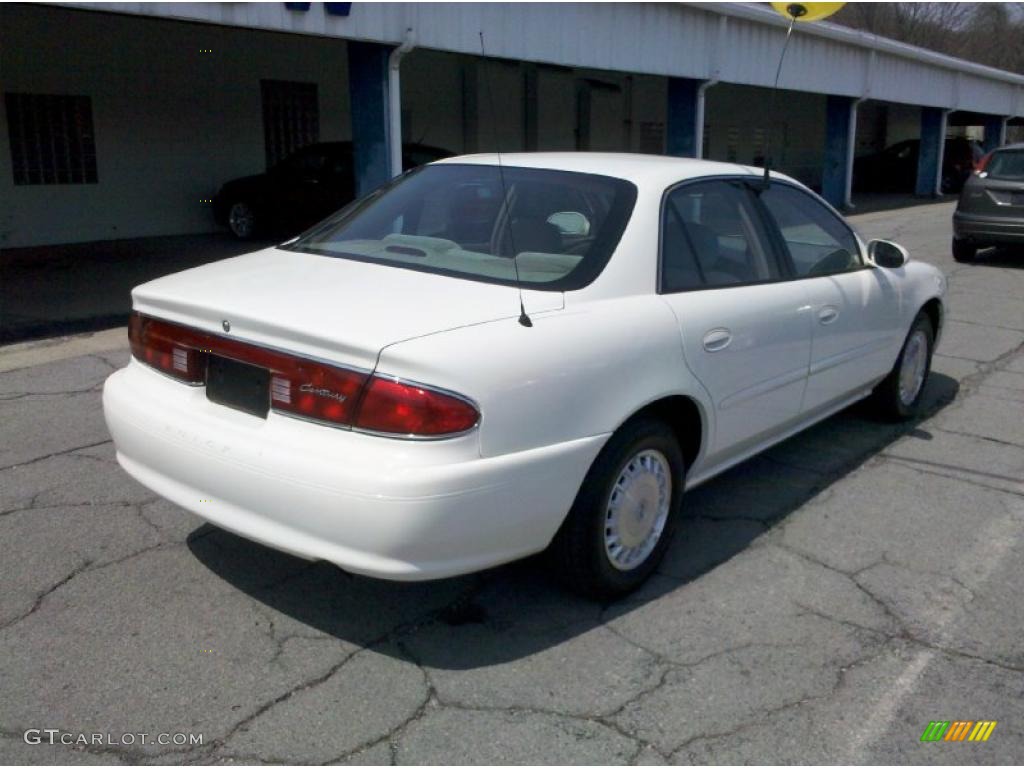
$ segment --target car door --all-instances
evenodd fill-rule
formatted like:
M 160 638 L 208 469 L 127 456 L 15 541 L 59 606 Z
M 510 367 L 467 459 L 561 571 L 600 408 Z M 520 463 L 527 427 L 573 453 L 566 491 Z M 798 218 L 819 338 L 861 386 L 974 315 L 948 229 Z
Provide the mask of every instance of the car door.
M 752 198 L 752 193 L 743 181 L 718 179 L 684 183 L 669 191 L 663 203 L 659 291 L 678 321 L 686 363 L 715 403 L 714 428 L 707 460 L 709 465 L 724 462 L 789 427 L 798 419 L 810 353 L 810 317 L 803 288 L 797 283 L 784 280 L 777 251 Z
M 891 369 L 899 328 L 899 300 L 893 273 L 875 268 L 864 259 L 858 239 L 842 218 L 806 190 L 777 181 L 757 196 L 767 213 L 770 225 L 785 251 L 793 278 L 806 292 L 812 324 L 809 374 L 802 409 L 805 413 L 826 409 L 871 385 Z

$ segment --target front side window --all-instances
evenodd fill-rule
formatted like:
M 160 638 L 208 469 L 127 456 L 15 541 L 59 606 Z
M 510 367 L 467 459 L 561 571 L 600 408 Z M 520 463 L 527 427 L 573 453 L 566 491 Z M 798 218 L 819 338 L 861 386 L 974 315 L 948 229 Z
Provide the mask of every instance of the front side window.
M 599 274 L 615 249 L 633 209 L 637 189 L 625 180 L 588 174 L 515 167 L 463 164 L 430 165 L 411 172 L 340 212 L 283 248 L 487 282 L 515 284 L 517 266 L 519 280 L 524 286 L 545 290 L 575 290 L 589 283 Z
M 767 246 L 768 242 L 755 210 L 751 204 L 748 191 L 742 184 L 717 180 L 682 185 L 667 196 L 663 211 L 662 238 L 661 292 L 668 293 L 704 288 L 711 288 L 767 282 L 779 279 L 779 271 Z
M 760 198 L 774 220 L 788 249 L 796 275 L 800 277 L 821 276 L 855 270 L 862 266 L 858 243 L 852 232 L 839 218 L 811 196 L 793 187 L 781 184 L 774 184 L 760 194 Z

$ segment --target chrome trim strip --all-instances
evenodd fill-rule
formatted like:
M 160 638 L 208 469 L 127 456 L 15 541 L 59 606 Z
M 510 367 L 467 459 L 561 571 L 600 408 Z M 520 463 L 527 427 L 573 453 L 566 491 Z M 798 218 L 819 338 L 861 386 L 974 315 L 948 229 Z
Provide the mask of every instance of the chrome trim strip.
M 723 399 L 719 405 L 719 410 L 725 410 L 741 404 L 751 399 L 797 382 L 807 376 L 807 368 L 800 368 L 780 375 L 772 379 L 766 380 Z
M 351 432 L 377 437 L 413 442 L 435 442 L 462 437 L 470 434 L 478 429 L 479 425 L 479 419 L 477 424 L 467 430 L 460 432 L 441 435 L 421 435 L 391 433 L 381 432 L 354 427 L 349 428 Z
M 344 431 L 352 431 L 351 425 L 321 420 L 295 413 L 277 409 L 271 404 L 268 412 L 277 415 L 316 425 L 329 427 Z
M 852 360 L 883 349 L 893 343 L 894 334 L 888 334 L 880 338 L 821 360 L 810 366 L 808 375 L 812 376 L 842 365 Z

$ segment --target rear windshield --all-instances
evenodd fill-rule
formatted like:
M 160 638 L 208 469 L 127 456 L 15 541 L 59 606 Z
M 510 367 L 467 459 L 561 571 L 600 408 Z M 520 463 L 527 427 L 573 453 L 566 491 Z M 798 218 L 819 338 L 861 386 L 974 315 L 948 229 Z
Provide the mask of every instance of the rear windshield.
M 997 179 L 1016 180 L 1024 181 L 1024 150 L 1017 150 L 1007 151 L 1003 150 L 993 154 L 985 168 L 988 177 Z
M 585 286 L 601 272 L 618 243 L 634 206 L 637 189 L 627 181 L 598 175 L 493 165 L 444 164 L 425 167 L 408 173 L 366 197 L 360 199 L 282 248 L 494 283 L 515 285 L 517 267 L 519 283 L 538 290 L 573 290 Z

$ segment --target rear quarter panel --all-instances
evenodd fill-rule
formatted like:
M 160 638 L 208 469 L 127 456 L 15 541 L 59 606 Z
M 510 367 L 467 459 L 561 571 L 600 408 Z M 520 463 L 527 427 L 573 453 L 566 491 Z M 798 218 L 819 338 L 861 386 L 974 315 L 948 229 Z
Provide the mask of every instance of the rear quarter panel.
M 699 403 L 708 434 L 709 399 L 684 365 L 676 322 L 668 306 L 656 296 L 648 295 L 581 303 L 560 311 L 533 315 L 533 328 L 522 327 L 516 320 L 492 322 L 422 337 L 386 347 L 380 357 L 377 372 L 411 379 L 456 391 L 475 400 L 481 408 L 480 447 L 482 456 L 489 457 L 595 435 L 610 434 L 642 406 L 668 395 L 687 394 Z

